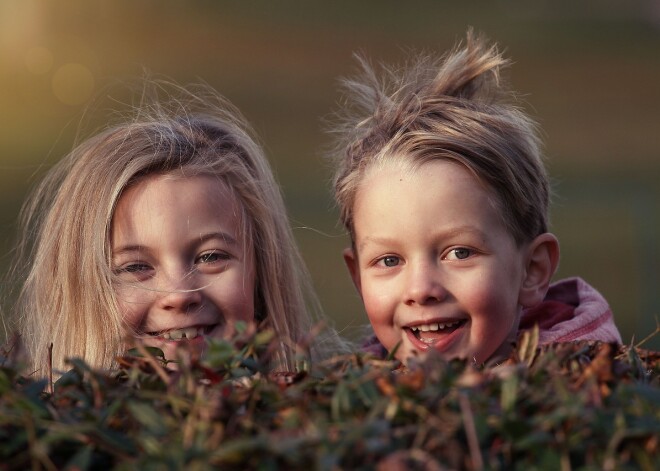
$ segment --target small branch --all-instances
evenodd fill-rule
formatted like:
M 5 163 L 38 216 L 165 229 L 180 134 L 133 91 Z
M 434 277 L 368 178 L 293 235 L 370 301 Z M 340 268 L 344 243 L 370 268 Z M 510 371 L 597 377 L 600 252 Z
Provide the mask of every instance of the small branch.
M 645 343 L 655 336 L 659 333 L 660 333 L 660 323 L 658 319 L 656 317 L 656 327 L 655 331 L 650 334 L 636 344 L 635 347 L 639 348 L 640 347 Z
M 471 457 L 475 470 L 480 471 L 484 470 L 484 466 L 478 439 L 474 422 L 474 419 L 468 398 L 464 393 L 460 393 L 458 397 L 466 434 Z
M 143 356 L 148 363 L 153 367 L 157 374 L 166 385 L 170 384 L 170 377 L 162 366 L 158 362 L 151 353 L 147 351 L 147 350 L 141 342 L 136 342 L 135 344 L 137 349 Z
M 53 344 L 52 341 L 49 345 L 48 350 L 48 390 L 49 394 L 53 395 L 54 393 L 53 372 L 52 363 L 52 359 Z

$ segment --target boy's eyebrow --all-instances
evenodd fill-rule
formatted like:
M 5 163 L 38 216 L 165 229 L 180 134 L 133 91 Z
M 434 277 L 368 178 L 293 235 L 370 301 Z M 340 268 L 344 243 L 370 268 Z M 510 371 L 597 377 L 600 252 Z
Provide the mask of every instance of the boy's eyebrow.
M 439 239 L 444 239 L 458 236 L 462 234 L 469 233 L 480 238 L 482 241 L 486 241 L 486 234 L 478 228 L 469 225 L 465 225 L 438 232 L 434 234 L 434 238 Z M 365 245 L 372 242 L 378 244 L 387 245 L 395 242 L 395 238 L 386 236 L 381 237 L 377 236 L 368 236 L 358 245 L 358 250 L 364 249 Z
M 199 239 L 195 239 L 195 243 L 202 243 L 214 239 L 219 239 L 230 245 L 237 245 L 238 243 L 235 237 L 228 233 L 223 231 L 213 232 L 200 234 Z M 144 252 L 150 250 L 146 246 L 139 244 L 128 244 L 117 248 L 111 251 L 113 256 L 120 254 L 134 252 Z
M 368 236 L 364 238 L 364 239 L 357 247 L 358 251 L 362 251 L 367 244 L 372 243 L 383 245 L 387 245 L 392 242 L 393 239 L 389 237 Z

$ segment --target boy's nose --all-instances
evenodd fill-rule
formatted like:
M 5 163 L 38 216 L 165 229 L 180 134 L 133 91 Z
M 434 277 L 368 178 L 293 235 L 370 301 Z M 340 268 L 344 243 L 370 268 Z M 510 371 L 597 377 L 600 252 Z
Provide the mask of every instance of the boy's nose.
M 406 290 L 404 295 L 406 305 L 426 305 L 443 301 L 447 297 L 447 292 L 442 283 L 437 268 L 434 264 L 425 262 L 409 268 Z
M 173 280 L 160 288 L 158 293 L 159 297 L 156 303 L 159 308 L 167 311 L 174 312 L 188 313 L 194 310 L 200 306 L 202 302 L 202 293 L 200 288 L 196 286 L 193 280 L 194 276 L 188 274 Z

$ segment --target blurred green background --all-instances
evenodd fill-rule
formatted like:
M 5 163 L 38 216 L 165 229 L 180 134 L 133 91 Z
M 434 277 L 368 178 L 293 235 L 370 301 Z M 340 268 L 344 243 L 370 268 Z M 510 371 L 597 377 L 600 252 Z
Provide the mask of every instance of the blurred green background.
M 92 131 L 129 102 L 119 83 L 141 76 L 144 70 L 166 75 L 182 83 L 203 80 L 218 89 L 244 112 L 263 142 L 283 190 L 298 239 L 326 313 L 346 335 L 368 321 L 343 266 L 341 250 L 346 244 L 330 194 L 330 167 L 321 155 L 330 142 L 322 123 L 339 104 L 338 78 L 356 72 L 352 52 L 361 50 L 375 62 L 401 63 L 411 49 L 441 52 L 463 37 L 469 25 L 499 43 L 514 63 L 506 76 L 525 99 L 527 109 L 541 124 L 556 194 L 552 212 L 553 230 L 560 238 L 563 253 L 558 277 L 581 275 L 608 298 L 625 341 L 639 340 L 654 331 L 660 305 L 660 1 L 500 1 L 478 2 L 416 1 L 317 1 L 49 0 L 0 0 L 0 196 L 1 268 L 6 271 L 14 239 L 15 224 L 21 201 L 40 175 L 70 149 L 80 129 Z M 660 349 L 658 335 L 645 346 Z

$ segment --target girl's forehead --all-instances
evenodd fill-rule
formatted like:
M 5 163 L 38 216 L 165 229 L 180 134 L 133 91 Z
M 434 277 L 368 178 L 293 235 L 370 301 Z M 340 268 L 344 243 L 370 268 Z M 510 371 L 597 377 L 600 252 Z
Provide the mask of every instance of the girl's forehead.
M 178 175 L 153 175 L 145 178 L 128 189 L 120 198 L 111 221 L 110 241 L 113 252 L 119 246 L 142 245 L 156 247 L 175 246 L 186 241 L 195 240 L 205 234 L 226 234 L 246 248 L 250 241 L 250 225 L 246 223 L 245 211 L 230 187 L 214 176 L 208 175 L 183 176 Z
M 191 174 L 181 170 L 166 173 L 156 173 L 145 176 L 125 189 L 119 198 L 113 216 L 113 224 L 119 212 L 123 214 L 145 208 L 153 208 L 151 213 L 145 209 L 144 213 L 155 218 L 161 217 L 165 214 L 171 212 L 173 208 L 181 207 L 187 204 L 191 213 L 204 213 L 210 215 L 215 214 L 218 210 L 225 215 L 229 213 L 233 214 L 239 222 L 243 220 L 244 209 L 240 199 L 234 190 L 221 178 L 215 175 L 207 174 Z
M 206 193 L 211 197 L 221 197 L 235 200 L 238 204 L 238 199 L 235 193 L 222 177 L 216 175 L 204 173 L 195 173 L 181 169 L 177 169 L 166 173 L 155 173 L 144 176 L 134 183 L 128 186 L 122 194 L 121 198 L 128 196 L 129 198 L 144 194 L 157 194 L 161 192 L 172 192 L 183 196 L 183 189 L 189 189 L 194 188 L 201 192 Z M 176 191 L 181 187 L 181 192 Z

